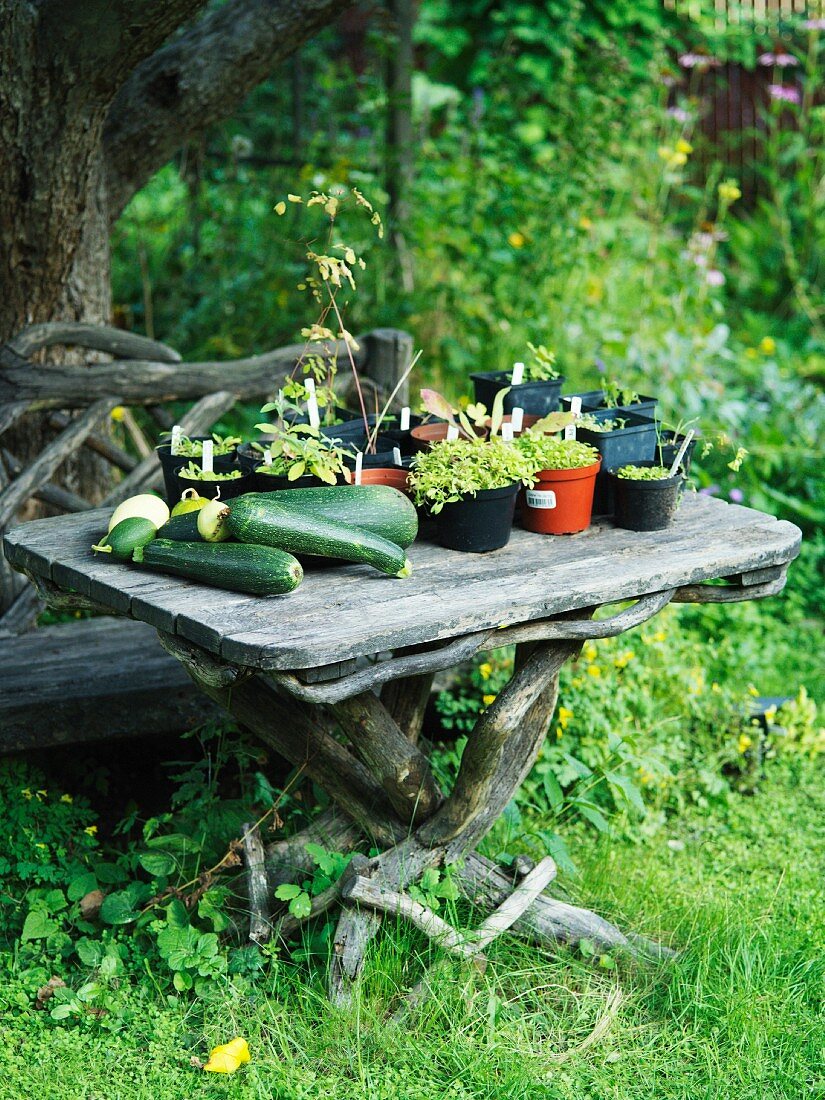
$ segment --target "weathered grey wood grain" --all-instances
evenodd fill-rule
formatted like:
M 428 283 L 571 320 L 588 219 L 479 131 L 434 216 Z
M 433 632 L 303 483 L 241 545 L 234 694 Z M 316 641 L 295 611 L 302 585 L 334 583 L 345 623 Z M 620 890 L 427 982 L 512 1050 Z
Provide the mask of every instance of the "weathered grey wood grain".
M 412 546 L 413 576 L 405 580 L 387 578 L 366 566 L 345 566 L 307 573 L 301 587 L 287 596 L 262 598 L 232 594 L 95 560 L 86 550 L 105 527 L 105 513 L 96 512 L 29 523 L 7 533 L 6 546 L 10 562 L 86 592 L 97 591 L 103 604 L 120 595 L 118 609 L 186 638 L 232 662 L 267 669 L 308 668 L 409 645 L 441 641 L 461 635 L 552 617 L 579 608 L 604 604 L 789 562 L 798 552 L 800 534 L 796 526 L 756 511 L 693 495 L 685 498 L 673 527 L 664 533 L 633 533 L 600 522 L 582 537 L 550 538 L 515 530 L 509 546 L 489 555 L 457 554 L 423 541 Z
M 58 345 L 80 347 L 113 355 L 136 359 L 150 358 L 159 362 L 176 363 L 181 361 L 181 356 L 176 350 L 167 345 L 140 335 L 109 326 L 77 322 L 48 322 L 29 326 L 8 342 L 8 346 L 21 357 L 27 358 L 42 348 Z
M 38 457 L 12 482 L 0 494 L 0 529 L 4 528 L 14 516 L 18 509 L 32 494 L 35 489 L 48 481 L 59 466 L 86 438 L 120 401 L 117 397 L 106 396 L 96 401 L 74 419 L 68 427 L 40 453 Z
M 273 896 L 268 885 L 265 864 L 265 851 L 258 826 L 253 822 L 244 824 L 242 839 L 246 871 L 247 893 L 250 908 L 249 941 L 261 945 L 268 942 L 272 932 L 271 920 L 273 905 Z
M 37 499 L 54 506 L 64 511 L 72 512 L 87 511 L 92 507 L 90 503 L 78 495 L 49 481 L 34 490 L 32 495 Z M 10 478 L 16 478 L 22 473 L 24 468 L 17 457 L 5 448 L 0 448 L 0 454 Z
M 217 707 L 196 688 L 178 662 L 163 651 L 152 628 L 126 620 L 99 618 L 40 628 L 37 632 L 3 643 L 3 673 L 0 679 L 0 753 L 78 742 L 143 735 L 179 733 L 219 714 Z
M 427 672 L 422 674 L 400 678 L 386 684 L 381 692 L 381 701 L 405 736 L 415 744 L 419 738 L 426 708 L 433 689 L 434 673 Z
M 30 408 L 30 403 L 26 401 L 18 401 L 0 405 L 0 434 L 6 431 L 16 423 L 26 412 Z
M 117 468 L 127 472 L 133 470 L 138 463 L 138 458 L 121 448 L 110 439 L 92 432 L 84 441 L 84 445 L 104 458 Z M 53 412 L 47 417 L 50 427 L 61 430 L 69 426 L 71 419 L 67 414 L 60 412 Z

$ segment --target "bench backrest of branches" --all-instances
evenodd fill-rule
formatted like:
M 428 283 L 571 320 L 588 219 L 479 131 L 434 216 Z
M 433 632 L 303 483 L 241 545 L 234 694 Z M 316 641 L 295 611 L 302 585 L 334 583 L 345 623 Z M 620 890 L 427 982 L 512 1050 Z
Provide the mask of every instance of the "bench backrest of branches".
M 53 323 L 30 326 L 0 348 L 0 538 L 8 526 L 15 524 L 32 498 L 59 512 L 76 512 L 99 506 L 53 481 L 62 464 L 84 447 L 95 453 L 117 471 L 117 481 L 101 503 L 112 506 L 133 494 L 163 485 L 153 439 L 147 440 L 129 407 L 144 407 L 160 431 L 169 430 L 174 420 L 165 402 L 194 401 L 186 413 L 174 416 L 185 434 L 206 433 L 238 400 L 259 401 L 273 394 L 292 371 L 303 349 L 297 344 L 239 360 L 184 363 L 177 351 L 159 342 L 110 327 L 71 323 Z M 389 396 L 409 366 L 413 343 L 408 333 L 392 329 L 376 329 L 359 338 L 355 360 L 364 388 L 383 397 Z M 36 592 L 0 558 L 0 634 L 21 634 L 32 627 L 42 604 Z M 34 459 L 23 464 L 6 443 L 9 430 L 29 412 L 42 412 L 57 433 Z M 73 364 L 49 362 L 47 349 L 58 345 L 106 354 L 107 360 Z M 107 427 L 113 409 L 124 408 L 123 422 L 134 448 L 127 450 L 111 439 Z M 406 383 L 398 389 L 395 405 L 406 401 Z

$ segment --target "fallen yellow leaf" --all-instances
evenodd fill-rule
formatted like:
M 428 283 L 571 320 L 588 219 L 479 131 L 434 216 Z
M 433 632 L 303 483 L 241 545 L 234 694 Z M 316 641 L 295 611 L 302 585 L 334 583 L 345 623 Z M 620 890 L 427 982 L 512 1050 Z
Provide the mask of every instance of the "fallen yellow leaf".
M 203 1066 L 204 1072 L 222 1073 L 227 1074 L 234 1073 L 241 1065 L 250 1061 L 251 1057 L 246 1039 L 238 1037 L 225 1044 L 217 1046 L 210 1052 L 209 1061 Z

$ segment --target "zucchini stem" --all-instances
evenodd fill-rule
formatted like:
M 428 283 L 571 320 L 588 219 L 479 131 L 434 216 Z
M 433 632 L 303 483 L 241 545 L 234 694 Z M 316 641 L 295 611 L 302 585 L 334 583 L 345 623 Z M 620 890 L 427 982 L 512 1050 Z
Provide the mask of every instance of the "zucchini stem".
M 112 554 L 112 547 L 108 545 L 100 544 L 96 544 L 91 547 L 94 552 L 99 552 Z

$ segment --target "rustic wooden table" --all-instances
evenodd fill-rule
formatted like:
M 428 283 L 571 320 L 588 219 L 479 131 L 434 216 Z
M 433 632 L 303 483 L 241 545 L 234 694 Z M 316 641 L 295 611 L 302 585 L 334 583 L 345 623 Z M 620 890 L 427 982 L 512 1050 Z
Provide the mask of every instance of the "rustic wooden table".
M 780 591 L 801 539 L 797 527 L 756 511 L 695 495 L 685 496 L 673 526 L 664 532 L 633 533 L 600 521 L 580 535 L 555 539 L 515 530 L 509 546 L 488 555 L 453 554 L 423 539 L 410 548 L 414 574 L 401 582 L 361 565 L 308 569 L 302 587 L 287 596 L 265 598 L 237 595 L 111 562 L 89 549 L 106 525 L 105 511 L 33 521 L 7 533 L 4 552 L 13 566 L 29 575 L 49 602 L 56 606 L 89 607 L 142 620 L 157 629 L 161 643 L 183 663 L 200 688 L 327 791 L 337 809 L 323 814 L 302 834 L 264 849 L 255 829 L 244 836 L 253 940 L 294 930 L 295 920 L 273 911 L 273 887 L 296 879 L 312 865 L 304 845 L 317 840 L 335 850 L 354 848 L 367 837 L 382 853 L 371 861 L 356 855 L 342 881 L 313 901 L 313 914 L 342 903 L 330 976 L 331 996 L 345 1001 L 384 911 L 401 912 L 453 953 L 477 956 L 492 937 L 509 926 L 535 939 L 574 942 L 586 935 L 604 948 L 656 953 L 656 945 L 622 932 L 595 914 L 563 903 L 543 892 L 555 873 L 550 858 L 508 874 L 474 851 L 529 772 L 539 752 L 556 703 L 559 670 L 586 639 L 614 636 L 652 617 L 669 602 L 727 602 L 771 596 Z M 447 796 L 438 788 L 419 734 L 433 675 L 480 652 L 516 643 L 515 674 L 479 719 L 466 747 L 455 787 Z M 491 914 L 473 934 L 460 934 L 403 893 L 429 867 L 454 863 L 458 888 Z M 591 617 L 600 607 L 626 601 L 636 602 L 594 622 Z

